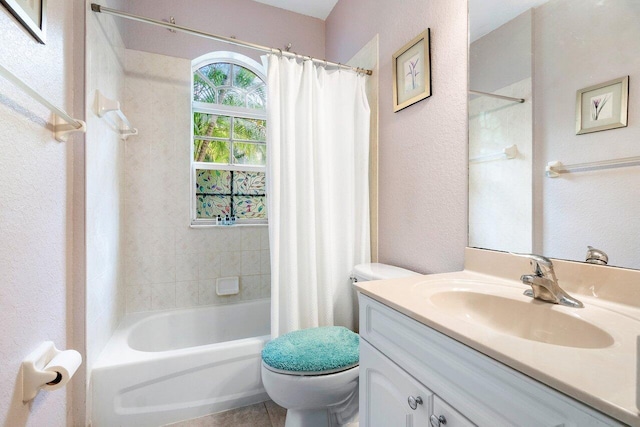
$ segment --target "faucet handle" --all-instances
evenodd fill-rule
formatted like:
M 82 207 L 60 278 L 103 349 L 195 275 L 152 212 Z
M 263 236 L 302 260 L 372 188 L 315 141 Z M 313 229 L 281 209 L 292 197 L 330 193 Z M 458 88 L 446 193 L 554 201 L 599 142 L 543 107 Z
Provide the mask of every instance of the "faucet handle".
M 533 254 L 516 253 L 510 252 L 510 254 L 521 257 L 527 258 L 531 260 L 535 269 L 538 266 L 543 266 L 549 268 L 553 267 L 552 261 L 548 258 L 541 255 Z
M 601 265 L 608 265 L 608 258 L 607 254 L 603 251 L 595 248 L 589 245 L 586 257 L 586 262 L 589 263 Z

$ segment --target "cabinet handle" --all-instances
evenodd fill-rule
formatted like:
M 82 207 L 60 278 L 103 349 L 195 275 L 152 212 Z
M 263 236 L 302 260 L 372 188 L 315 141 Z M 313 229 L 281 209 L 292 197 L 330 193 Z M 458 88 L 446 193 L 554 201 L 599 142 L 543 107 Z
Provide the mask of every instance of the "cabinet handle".
M 439 427 L 442 425 L 446 425 L 447 422 L 445 417 L 443 415 L 437 416 L 433 414 L 430 417 L 430 423 L 432 427 Z
M 408 398 L 408 403 L 410 407 L 412 410 L 416 410 L 418 405 L 424 404 L 423 403 L 423 401 L 421 397 L 419 396 L 416 397 L 410 396 Z

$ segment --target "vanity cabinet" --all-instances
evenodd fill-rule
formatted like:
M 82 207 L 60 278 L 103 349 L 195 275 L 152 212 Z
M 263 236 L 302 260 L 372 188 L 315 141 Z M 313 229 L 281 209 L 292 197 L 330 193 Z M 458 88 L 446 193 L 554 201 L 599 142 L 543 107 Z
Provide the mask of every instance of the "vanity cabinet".
M 407 427 L 426 426 L 469 427 L 474 425 L 444 401 L 382 354 L 364 340 L 360 344 L 360 396 L 362 400 L 360 408 L 360 425 L 370 427 Z
M 529 426 L 570 427 L 623 426 L 619 422 L 409 317 L 365 295 L 360 293 L 360 333 L 361 337 L 360 374 L 360 426 L 365 427 L 414 426 L 439 426 L 439 417 L 444 417 L 440 423 L 442 427 L 471 426 Z

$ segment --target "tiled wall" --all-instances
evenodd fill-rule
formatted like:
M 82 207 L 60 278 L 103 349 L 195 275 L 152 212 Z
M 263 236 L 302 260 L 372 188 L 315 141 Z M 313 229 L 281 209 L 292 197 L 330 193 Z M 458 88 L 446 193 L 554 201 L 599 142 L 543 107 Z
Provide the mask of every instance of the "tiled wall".
M 87 370 L 91 368 L 124 314 L 124 297 L 122 240 L 123 232 L 124 146 L 114 126 L 107 119 L 98 117 L 96 113 L 96 94 L 98 90 L 107 97 L 122 101 L 124 92 L 124 46 L 113 17 L 87 12 L 86 45 L 87 64 L 86 83 L 86 114 L 87 128 L 85 149 L 86 225 L 86 301 Z
M 191 149 L 190 128 L 191 124 L 190 107 L 191 62 L 188 60 L 126 49 L 126 97 L 123 107 L 140 134 L 125 142 L 125 237 L 124 242 L 126 301 L 126 312 L 158 310 L 234 302 L 269 297 L 270 293 L 268 234 L 266 226 L 250 226 L 190 228 L 190 161 Z M 216 277 L 240 276 L 240 295 L 221 297 L 215 294 Z
M 469 164 L 469 246 L 528 253 L 533 251 L 532 232 L 533 207 L 532 192 L 532 102 L 518 103 L 507 103 L 503 100 L 489 97 L 478 97 L 469 101 L 469 157 L 473 158 L 494 153 L 500 153 L 506 146 L 517 145 L 518 157 L 508 160 L 497 160 L 474 162 Z M 495 91 L 494 93 L 531 100 L 532 82 L 530 77 Z

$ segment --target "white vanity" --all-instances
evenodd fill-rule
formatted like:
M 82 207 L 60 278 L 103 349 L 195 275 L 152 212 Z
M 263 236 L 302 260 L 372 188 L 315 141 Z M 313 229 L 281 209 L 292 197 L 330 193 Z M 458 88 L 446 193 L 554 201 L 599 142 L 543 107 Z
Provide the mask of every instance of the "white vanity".
M 554 261 L 559 281 L 565 290 L 582 301 L 585 308 L 565 307 L 532 299 L 522 294 L 526 287 L 517 279 L 530 268 L 527 261 L 505 253 L 467 248 L 465 270 L 461 272 L 355 284 L 359 292 L 361 349 L 360 370 L 360 426 L 391 426 L 583 426 L 640 425 L 640 418 L 636 404 L 636 340 L 640 332 L 640 272 L 564 261 Z

